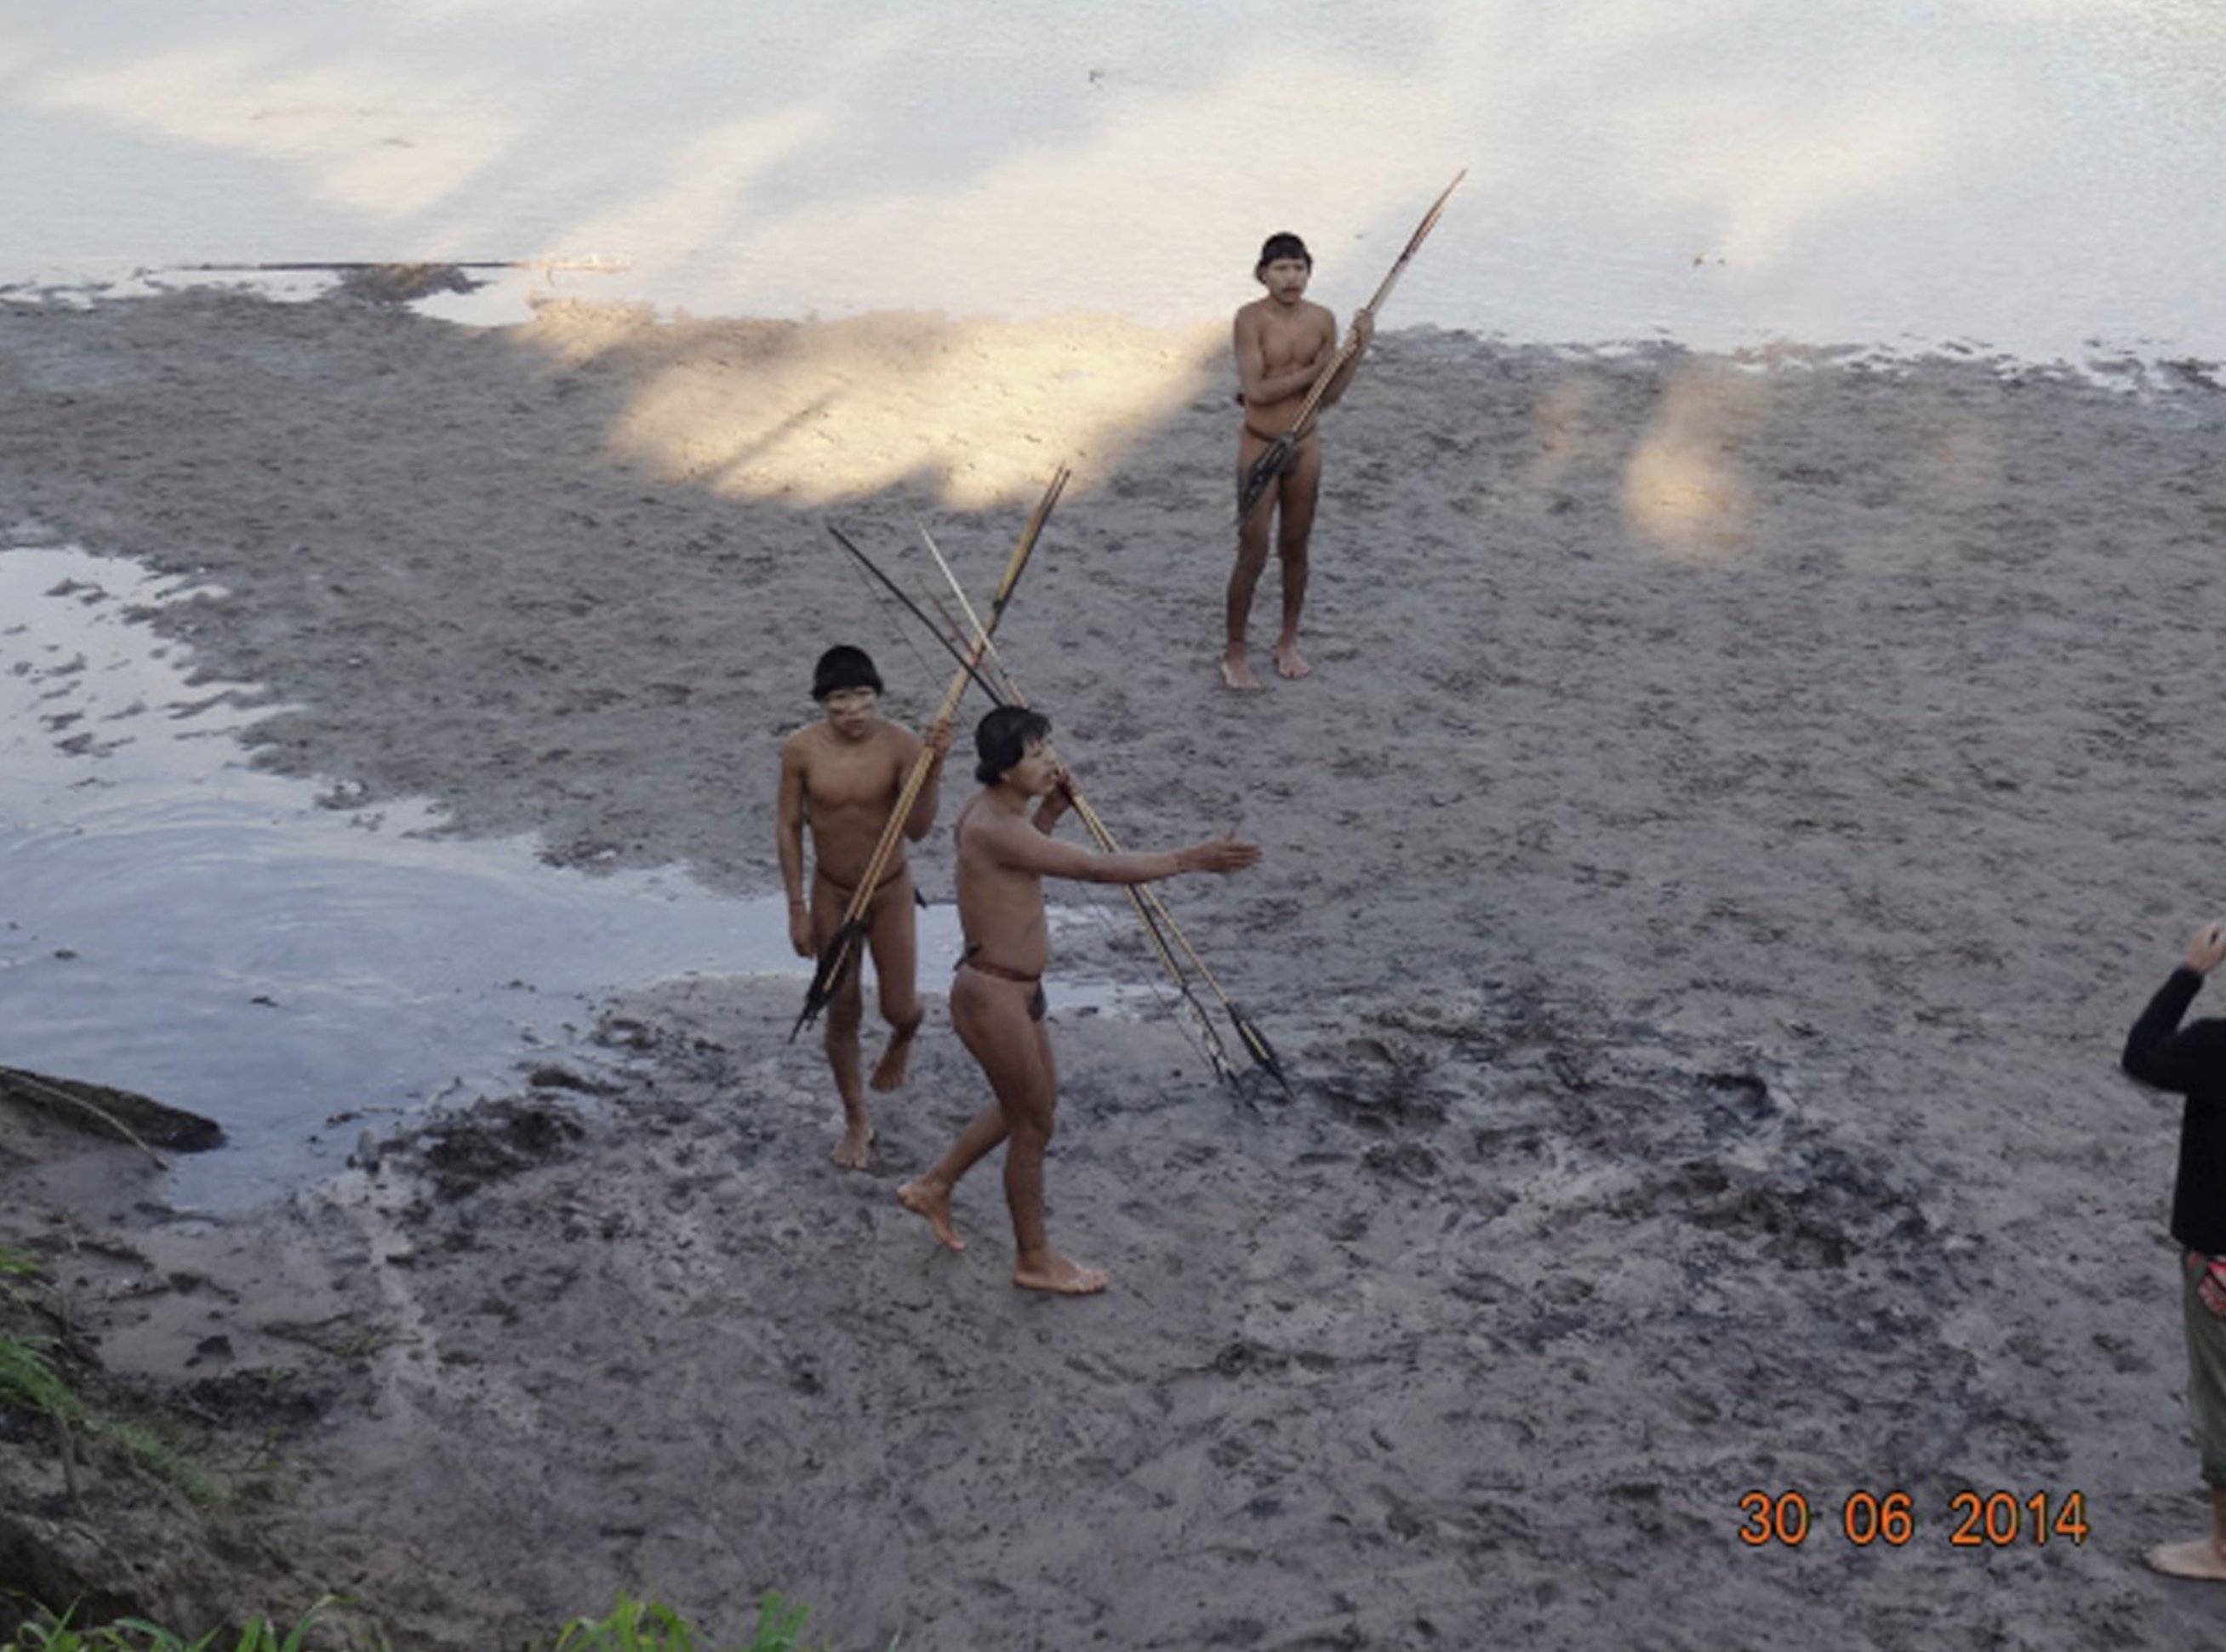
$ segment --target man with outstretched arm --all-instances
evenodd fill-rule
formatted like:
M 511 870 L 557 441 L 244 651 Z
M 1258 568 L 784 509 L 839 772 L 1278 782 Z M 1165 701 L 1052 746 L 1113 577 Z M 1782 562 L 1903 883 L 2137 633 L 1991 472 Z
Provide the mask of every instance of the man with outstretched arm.
M 1255 274 L 1268 292 L 1236 312 L 1233 339 L 1243 411 L 1237 475 L 1240 504 L 1249 473 L 1280 437 L 1295 429 L 1307 396 L 1339 348 L 1336 320 L 1331 310 L 1303 297 L 1312 272 L 1312 257 L 1298 235 L 1280 232 L 1265 241 Z M 1321 475 L 1321 441 L 1311 412 L 1285 467 L 1240 521 L 1237 555 L 1226 592 L 1227 639 L 1221 666 L 1225 683 L 1231 689 L 1255 690 L 1262 687 L 1248 660 L 1247 634 L 1255 592 L 1266 566 L 1271 534 L 1282 564 L 1282 620 L 1271 655 L 1279 676 L 1301 678 L 1313 670 L 1298 650 L 1297 637 L 1308 581 L 1308 550 Z M 1373 318 L 1364 308 L 1353 320 L 1358 346 L 1338 370 L 1313 411 L 1333 405 L 1347 390 L 1372 335 Z
M 2132 1027 L 2121 1060 L 2125 1071 L 2137 1080 L 2184 1096 L 2170 1231 L 2181 1253 L 2183 1321 L 2189 1360 L 2187 1410 L 2211 1508 L 2210 1533 L 2204 1538 L 2153 1548 L 2146 1558 L 2155 1569 L 2176 1576 L 2226 1582 L 2226 1020 L 2207 1017 L 2180 1026 L 2205 976 L 2226 957 L 2226 924 L 2210 923 L 2194 931 L 2184 959 Z
M 985 715 L 976 729 L 977 778 L 984 788 L 962 810 L 954 826 L 957 893 L 964 948 L 949 998 L 953 1027 L 983 1069 L 995 1096 L 936 1166 L 898 1191 L 904 1206 L 927 1219 L 936 1239 L 954 1251 L 965 1249 L 951 1220 L 951 1198 L 957 1184 L 979 1159 L 1006 1142 L 1004 1184 L 1015 1238 L 1014 1285 L 1062 1294 L 1087 1294 L 1105 1288 L 1105 1274 L 1074 1263 L 1050 1248 L 1044 1215 L 1043 1163 L 1054 1124 L 1058 1075 L 1046 1026 L 1042 977 L 1050 958 L 1042 882 L 1046 876 L 1132 886 L 1191 872 L 1231 873 L 1257 863 L 1260 848 L 1224 836 L 1168 853 L 1101 855 L 1054 840 L 1051 832 L 1070 805 L 1065 772 L 1051 745 L 1049 720 L 1030 708 L 1002 707 Z
M 817 661 L 811 692 L 824 716 L 792 734 L 783 744 L 776 831 L 778 855 L 787 894 L 791 943 L 798 956 L 816 957 L 834 935 L 870 864 L 925 740 L 932 761 L 867 912 L 867 938 L 878 982 L 881 1013 L 891 1029 L 890 1039 L 871 1077 L 872 1088 L 886 1093 L 903 1084 L 924 1011 L 916 989 L 915 893 L 902 845 L 930 831 L 938 810 L 939 772 L 951 740 L 949 722 L 939 719 L 919 736 L 877 715 L 883 683 L 864 651 L 837 645 Z M 838 1166 L 862 1170 L 869 1161 L 874 1133 L 862 1083 L 862 962 L 854 958 L 826 1008 L 825 1046 L 843 1109 L 846 1130 L 830 1156 Z M 812 851 L 810 895 L 804 893 L 806 825 Z

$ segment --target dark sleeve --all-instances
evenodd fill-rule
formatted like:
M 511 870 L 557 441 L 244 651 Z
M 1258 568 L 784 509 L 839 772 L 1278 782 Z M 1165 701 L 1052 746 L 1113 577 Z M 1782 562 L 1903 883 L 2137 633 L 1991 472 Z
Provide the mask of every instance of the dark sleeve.
M 2182 1030 L 2179 1024 L 2202 984 L 2202 975 L 2184 966 L 2175 971 L 2146 1007 L 2130 1032 L 2121 1062 L 2125 1071 L 2136 1079 L 2163 1090 L 2183 1094 L 2206 1080 L 2214 1085 L 2226 1071 L 2226 1020 L 2206 1019 Z

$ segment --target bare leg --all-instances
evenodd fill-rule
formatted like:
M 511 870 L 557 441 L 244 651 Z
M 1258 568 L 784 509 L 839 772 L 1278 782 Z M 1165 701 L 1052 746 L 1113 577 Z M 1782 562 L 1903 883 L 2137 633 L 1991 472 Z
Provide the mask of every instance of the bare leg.
M 825 1046 L 844 1115 L 844 1135 L 830 1153 L 831 1161 L 842 1168 L 857 1170 L 868 1167 L 875 1134 L 865 1103 L 861 1077 L 861 1032 L 862 1014 L 855 964 L 849 977 L 827 1007 Z
M 1292 467 L 1281 480 L 1277 546 L 1281 565 L 1282 624 L 1271 653 L 1279 675 L 1289 680 L 1309 676 L 1312 668 L 1297 649 L 1297 638 L 1308 582 L 1310 537 L 1318 502 L 1321 461 L 1320 442 L 1310 439 L 1297 448 Z
M 870 1088 L 878 1092 L 891 1092 L 902 1087 L 908 1078 L 910 1057 L 923 1017 L 917 1013 L 908 1020 L 894 1023 L 889 1041 L 876 1064 L 870 1080 Z
M 1266 528 L 1264 523 L 1256 529 L 1262 542 L 1256 550 L 1241 543 L 1237 562 L 1231 576 L 1226 600 L 1228 637 L 1220 663 L 1225 687 L 1237 691 L 1258 691 L 1262 685 L 1250 665 L 1244 637 L 1254 594 L 1266 560 Z M 1249 522 L 1243 532 L 1248 540 L 1256 530 Z M 1262 505 L 1261 514 L 1271 508 Z
M 1108 1279 L 1102 1271 L 1077 1265 L 1053 1249 L 1046 1237 L 1042 1185 L 1044 1159 L 1053 1129 L 1057 1086 L 1056 1069 L 1047 1031 L 1027 1010 L 1035 988 L 1026 984 L 997 981 L 972 971 L 962 971 L 951 995 L 952 1021 L 965 1045 L 982 1065 L 995 1093 L 1006 1134 L 1005 1191 L 1014 1227 L 1016 1253 L 1013 1280 L 1016 1286 L 1064 1294 L 1087 1294 L 1104 1290 Z
M 869 1164 L 874 1132 L 865 1103 L 861 1071 L 862 992 L 862 960 L 855 957 L 826 1009 L 824 1045 L 844 1115 L 844 1135 L 830 1154 L 833 1163 L 844 1169 L 862 1170 Z M 843 892 L 824 879 L 814 878 L 813 910 L 816 944 L 823 950 L 841 924 L 849 900 Z
M 1226 592 L 1226 644 L 1220 664 L 1225 685 L 1232 690 L 1257 691 L 1262 686 L 1249 664 L 1246 641 L 1250 616 L 1257 586 L 1268 560 L 1271 525 L 1275 515 L 1279 481 L 1270 484 L 1266 493 L 1239 523 L 1237 550 Z M 1247 430 L 1242 435 L 1237 475 L 1239 498 L 1251 464 L 1267 450 L 1268 445 Z
M 951 1200 L 956 1186 L 972 1166 L 1006 1140 L 1008 1133 L 1002 1109 L 994 1102 L 976 1115 L 943 1158 L 924 1175 L 901 1185 L 897 1191 L 900 1204 L 926 1219 L 936 1239 L 951 1251 L 964 1251 L 967 1242 L 957 1233 L 951 1217 Z
M 2159 1546 L 2149 1551 L 2146 1558 L 2150 1566 L 2159 1572 L 2177 1577 L 2226 1582 L 2226 1490 L 2212 1489 L 2212 1530 L 2208 1537 L 2182 1543 Z
M 908 1077 L 909 1062 L 925 1013 L 916 990 L 916 911 L 912 882 L 907 870 L 877 896 L 870 942 L 879 988 L 881 1013 L 891 1028 L 891 1037 L 871 1075 L 870 1087 L 877 1092 L 890 1092 L 902 1086 Z

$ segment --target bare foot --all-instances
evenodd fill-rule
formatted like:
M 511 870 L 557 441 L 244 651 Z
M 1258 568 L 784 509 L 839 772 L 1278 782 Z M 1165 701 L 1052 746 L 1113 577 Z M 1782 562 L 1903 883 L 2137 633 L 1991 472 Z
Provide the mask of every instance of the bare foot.
M 1016 1287 L 1065 1295 L 1087 1295 L 1104 1291 L 1109 1282 L 1108 1275 L 1101 1270 L 1080 1266 L 1053 1253 L 1042 1267 L 1031 1268 L 1016 1266 L 1012 1280 Z
M 852 1170 L 864 1170 L 869 1166 L 875 1134 L 871 1126 L 858 1126 L 850 1129 L 830 1153 L 831 1161 L 839 1167 Z
M 870 1088 L 876 1092 L 888 1092 L 900 1088 L 906 1081 L 911 1057 L 919 1026 L 916 1022 L 912 1026 L 893 1029 L 889 1043 L 880 1058 L 869 1080 Z
M 896 1195 L 903 1207 L 927 1219 L 936 1240 L 954 1252 L 965 1250 L 967 1242 L 956 1232 L 951 1218 L 949 1191 L 917 1180 L 900 1185 Z
M 2226 1557 L 2211 1540 L 2200 1540 L 2184 1543 L 2159 1546 L 2150 1550 L 2146 1557 L 2149 1565 L 2156 1571 L 2171 1576 L 2226 1582 Z
M 1311 674 L 1313 668 L 1300 652 L 1294 642 L 1283 642 L 1276 645 L 1271 652 L 1278 674 L 1287 679 L 1302 678 Z
M 1252 671 L 1246 656 L 1241 649 L 1235 649 L 1224 653 L 1220 664 L 1225 686 L 1232 691 L 1259 691 L 1262 686 Z

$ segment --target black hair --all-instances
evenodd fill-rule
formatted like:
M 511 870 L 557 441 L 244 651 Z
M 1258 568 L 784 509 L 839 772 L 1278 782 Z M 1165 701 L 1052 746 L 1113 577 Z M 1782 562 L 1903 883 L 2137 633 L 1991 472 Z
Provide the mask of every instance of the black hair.
M 879 696 L 883 690 L 883 683 L 870 657 L 862 650 L 845 644 L 830 647 L 821 656 L 815 668 L 811 697 L 823 702 L 834 693 L 849 689 L 868 688 Z
M 1052 726 L 1049 717 L 1032 708 L 1011 705 L 997 707 L 982 717 L 975 733 L 977 754 L 976 779 L 986 787 L 997 785 L 1006 773 L 1025 759 L 1028 745 L 1049 738 Z
M 1279 260 L 1288 258 L 1302 261 L 1311 271 L 1313 261 L 1303 240 L 1294 233 L 1286 232 L 1270 235 L 1263 244 L 1256 269 L 1256 279 L 1264 279 L 1264 272 L 1268 265 Z

